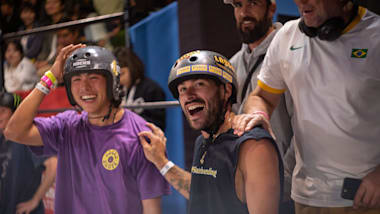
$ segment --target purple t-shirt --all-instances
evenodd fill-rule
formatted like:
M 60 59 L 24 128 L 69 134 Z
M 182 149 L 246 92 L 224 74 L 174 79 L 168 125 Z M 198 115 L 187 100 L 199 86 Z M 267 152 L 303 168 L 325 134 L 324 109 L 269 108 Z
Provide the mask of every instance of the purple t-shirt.
M 74 111 L 67 111 L 50 118 L 35 118 L 34 122 L 38 128 L 43 141 L 45 154 L 58 154 L 55 205 L 55 214 L 72 213 L 98 213 L 107 214 L 142 213 L 142 205 L 141 200 L 158 197 L 170 193 L 169 185 L 161 175 L 154 165 L 148 161 L 145 157 L 137 135 L 140 131 L 149 130 L 142 118 L 136 114 L 126 109 L 122 119 L 116 123 L 106 126 L 95 126 L 90 124 L 86 112 L 79 114 Z

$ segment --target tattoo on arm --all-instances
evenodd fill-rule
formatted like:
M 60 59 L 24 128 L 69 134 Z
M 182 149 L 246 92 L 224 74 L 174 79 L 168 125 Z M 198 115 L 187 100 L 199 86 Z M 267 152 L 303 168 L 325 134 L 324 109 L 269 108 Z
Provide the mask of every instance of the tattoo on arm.
M 182 169 L 177 166 L 173 166 L 175 167 L 171 168 L 165 176 L 165 177 L 170 184 L 187 199 L 189 199 L 190 188 L 191 180 L 191 174 L 188 172 Z

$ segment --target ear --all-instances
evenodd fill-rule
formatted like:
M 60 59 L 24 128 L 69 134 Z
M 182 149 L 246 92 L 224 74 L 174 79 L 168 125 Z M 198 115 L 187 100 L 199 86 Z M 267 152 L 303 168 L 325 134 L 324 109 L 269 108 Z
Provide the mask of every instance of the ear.
M 225 97 L 223 98 L 227 101 L 232 95 L 232 85 L 230 84 L 225 84 L 220 86 L 224 88 L 223 90 L 223 94 L 221 95 Z
M 271 19 L 272 20 L 276 11 L 276 9 L 277 7 L 275 2 L 272 2 L 269 6 L 268 11 L 268 15 Z

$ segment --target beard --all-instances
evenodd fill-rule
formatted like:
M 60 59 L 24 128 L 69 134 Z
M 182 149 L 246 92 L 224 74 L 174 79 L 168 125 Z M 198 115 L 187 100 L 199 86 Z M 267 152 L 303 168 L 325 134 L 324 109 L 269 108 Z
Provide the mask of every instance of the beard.
M 244 17 L 241 23 L 238 23 L 237 26 L 242 42 L 246 44 L 252 43 L 257 41 L 265 36 L 272 24 L 272 21 L 267 17 L 268 11 L 267 9 L 263 18 L 264 19 L 258 20 L 254 19 L 256 18 L 250 17 Z M 256 24 L 254 25 L 253 29 L 249 29 L 245 32 L 242 28 L 242 23 L 245 21 L 251 21 Z
M 199 131 L 200 130 L 210 130 L 215 124 L 219 119 L 219 117 L 224 117 L 224 115 L 222 115 L 223 111 L 223 108 L 225 108 L 225 101 L 221 98 L 220 97 L 220 89 L 218 89 L 216 94 L 209 100 L 208 105 L 209 105 L 206 111 L 206 109 L 203 110 L 208 112 L 206 112 L 205 120 L 200 124 L 193 124 L 196 123 L 190 120 L 188 115 L 186 113 L 185 116 L 192 129 Z M 197 99 L 191 102 L 205 103 L 205 101 L 200 99 Z

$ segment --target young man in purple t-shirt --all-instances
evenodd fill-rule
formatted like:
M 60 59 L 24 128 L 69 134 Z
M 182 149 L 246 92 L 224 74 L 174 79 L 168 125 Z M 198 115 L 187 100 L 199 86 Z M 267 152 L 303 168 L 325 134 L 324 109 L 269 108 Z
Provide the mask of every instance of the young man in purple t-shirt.
M 161 196 L 170 192 L 168 184 L 155 167 L 145 157 L 138 136 L 139 132 L 148 130 L 143 119 L 130 111 L 119 107 L 121 102 L 120 77 L 119 68 L 113 55 L 105 49 L 97 46 L 69 45 L 61 50 L 51 70 L 44 75 L 41 80 L 13 115 L 5 131 L 5 135 L 10 139 L 24 144 L 36 146 L 44 146 L 44 153 L 58 155 L 58 161 L 55 210 L 56 214 L 65 213 L 101 213 L 105 214 L 130 213 L 161 213 L 160 201 Z M 64 82 L 70 104 L 84 111 L 80 114 L 75 111 L 68 111 L 49 118 L 34 118 L 38 108 L 45 95 L 49 93 L 57 83 Z

